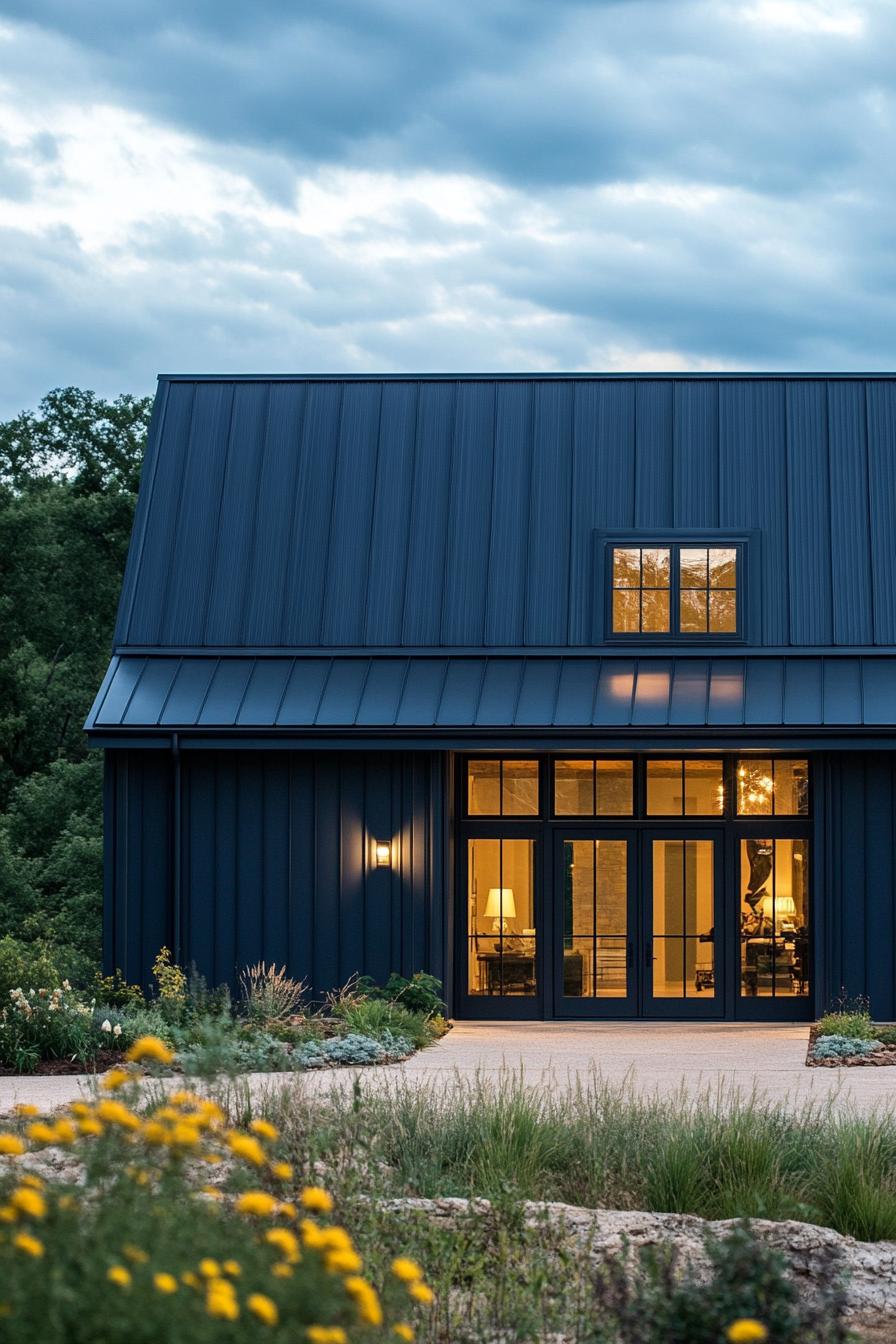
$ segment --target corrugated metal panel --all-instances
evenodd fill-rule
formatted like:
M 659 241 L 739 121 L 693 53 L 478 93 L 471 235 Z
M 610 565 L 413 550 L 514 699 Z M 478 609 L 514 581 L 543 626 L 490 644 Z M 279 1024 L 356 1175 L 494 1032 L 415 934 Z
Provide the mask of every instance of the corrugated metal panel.
M 172 381 L 161 383 L 117 627 L 118 643 L 153 648 L 467 647 L 582 646 L 602 637 L 593 628 L 594 532 L 661 528 L 759 530 L 761 554 L 760 592 L 748 595 L 766 645 L 896 644 L 896 551 L 888 537 L 896 502 L 896 381 L 881 379 L 658 377 L 631 378 Z
M 479 728 L 662 727 L 811 726 L 896 725 L 896 657 L 838 658 L 643 658 L 457 657 L 438 659 L 424 657 L 244 658 L 142 658 L 122 656 L 114 660 L 106 692 L 99 696 L 86 725 L 91 730 L 142 727 L 303 728 L 326 727 Z

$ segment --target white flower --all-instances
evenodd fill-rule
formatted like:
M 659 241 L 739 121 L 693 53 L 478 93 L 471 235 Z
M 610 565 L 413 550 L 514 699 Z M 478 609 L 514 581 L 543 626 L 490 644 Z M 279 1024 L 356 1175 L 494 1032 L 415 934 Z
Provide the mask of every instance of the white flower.
M 107 1033 L 112 1031 L 112 1026 L 109 1020 L 106 1019 L 101 1023 L 100 1030 Z
M 112 1035 L 115 1037 L 119 1037 L 121 1035 L 122 1031 L 120 1024 L 115 1024 Z

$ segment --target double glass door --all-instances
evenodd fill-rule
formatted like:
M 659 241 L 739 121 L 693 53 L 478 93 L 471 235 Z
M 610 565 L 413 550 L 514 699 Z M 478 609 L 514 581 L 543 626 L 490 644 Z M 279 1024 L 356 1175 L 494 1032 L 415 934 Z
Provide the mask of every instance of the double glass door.
M 554 937 L 554 1012 L 559 1016 L 721 1016 L 724 1008 L 721 990 L 720 837 L 710 834 L 620 831 L 556 833 Z

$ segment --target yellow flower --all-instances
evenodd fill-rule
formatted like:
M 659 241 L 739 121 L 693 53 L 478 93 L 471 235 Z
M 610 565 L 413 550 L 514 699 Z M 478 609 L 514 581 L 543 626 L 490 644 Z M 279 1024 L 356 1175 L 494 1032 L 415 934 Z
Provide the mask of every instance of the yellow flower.
M 223 1200 L 223 1192 L 217 1187 L 209 1185 L 206 1185 L 200 1188 L 200 1193 L 201 1193 L 211 1199 L 218 1201 Z
M 200 1135 L 198 1130 L 193 1125 L 182 1121 L 174 1125 L 170 1138 L 171 1146 L 184 1147 L 194 1147 L 199 1141 Z
M 278 1206 L 277 1212 L 282 1216 L 290 1218 L 295 1218 L 297 1215 L 297 1211 L 295 1205 L 290 1202 L 281 1202 Z
M 270 1168 L 272 1175 L 279 1179 L 286 1181 L 292 1179 L 294 1172 L 292 1165 L 286 1162 L 274 1162 Z
M 329 1213 L 333 1207 L 333 1200 L 329 1193 L 320 1187 L 309 1186 L 302 1190 L 300 1198 L 304 1208 L 310 1211 Z
M 277 1209 L 277 1202 L 274 1197 L 263 1191 L 251 1191 L 245 1193 L 238 1198 L 235 1206 L 237 1211 L 257 1216 L 268 1216 Z
M 200 1274 L 207 1279 L 219 1279 L 221 1275 L 221 1269 L 217 1261 L 209 1256 L 201 1259 L 198 1266 Z
M 146 1186 L 149 1182 L 149 1176 L 146 1171 L 136 1167 L 130 1167 L 127 1172 L 128 1176 L 139 1186 Z
M 221 1293 L 209 1293 L 206 1302 L 206 1309 L 209 1315 L 215 1318 L 229 1320 L 236 1320 L 239 1316 L 239 1308 L 236 1300 Z
M 154 1119 L 171 1123 L 176 1123 L 182 1118 L 179 1110 L 169 1105 L 156 1108 L 152 1114 Z
M 186 1286 L 196 1288 L 200 1282 L 196 1274 L 191 1271 L 186 1271 L 181 1274 L 181 1282 L 185 1284 Z
M 353 1250 L 339 1250 L 329 1252 L 326 1257 L 325 1266 L 330 1272 L 349 1273 L 357 1273 L 362 1269 L 363 1263 L 360 1256 Z
M 149 1258 L 149 1254 L 144 1250 L 132 1244 L 125 1244 L 122 1249 L 123 1255 L 134 1263 L 141 1264 L 148 1262 Z
M 111 1124 L 117 1125 L 124 1129 L 133 1131 L 141 1129 L 141 1120 L 120 1101 L 109 1098 L 99 1101 L 96 1107 L 96 1112 L 97 1117 Z
M 306 1339 L 312 1344 L 348 1344 L 348 1337 L 344 1329 L 338 1326 L 331 1327 L 312 1325 L 306 1329 Z
M 26 1132 L 29 1138 L 36 1142 L 44 1144 L 53 1144 L 56 1140 L 56 1133 L 55 1128 L 42 1121 L 38 1121 L 29 1125 Z
M 403 1282 L 411 1283 L 423 1279 L 423 1269 L 413 1260 L 406 1257 L 399 1257 L 392 1261 L 391 1269 L 394 1276 Z
M 110 1268 L 107 1272 L 106 1277 L 112 1283 L 122 1288 L 130 1288 L 132 1281 L 132 1277 L 129 1271 L 125 1266 L 117 1265 Z
M 277 1307 L 273 1300 L 261 1293 L 253 1293 L 247 1298 L 246 1303 L 248 1310 L 266 1325 L 273 1326 L 279 1322 L 279 1315 Z
M 75 1101 L 70 1103 L 68 1109 L 73 1116 L 80 1118 L 86 1117 L 91 1114 L 91 1108 L 87 1103 L 80 1101 Z
M 54 1133 L 54 1142 L 61 1144 L 72 1144 L 77 1136 L 75 1128 L 71 1122 L 65 1118 L 60 1118 L 56 1123 Z
M 115 1091 L 129 1081 L 131 1077 L 128 1071 L 120 1068 L 113 1068 L 106 1073 L 102 1080 L 102 1085 L 104 1089 L 111 1091 Z
M 344 1279 L 344 1287 L 354 1299 L 361 1320 L 371 1325 L 377 1326 L 382 1324 L 383 1317 L 382 1308 L 376 1291 L 370 1283 L 360 1276 L 350 1276 Z
M 32 1173 L 25 1173 L 19 1177 L 20 1185 L 29 1187 L 33 1189 L 40 1190 L 44 1190 L 47 1182 Z
M 299 1225 L 304 1245 L 311 1249 L 322 1249 L 325 1244 L 325 1239 L 323 1231 L 314 1223 L 308 1219 L 303 1219 Z
M 92 1116 L 88 1116 L 79 1120 L 78 1124 L 78 1128 L 81 1134 L 85 1136 L 97 1136 L 102 1135 L 104 1131 L 104 1127 L 98 1119 Z
M 198 1155 L 199 1159 L 210 1165 L 217 1165 L 219 1164 L 224 1160 L 220 1154 L 212 1152 L 204 1152 L 199 1154 Z
M 222 1264 L 222 1268 L 225 1274 L 231 1277 L 239 1277 L 243 1273 L 240 1265 L 235 1259 L 227 1259 Z
M 0 1133 L 0 1155 L 11 1156 L 17 1156 L 23 1154 L 26 1150 L 26 1146 L 20 1137 L 11 1133 Z
M 285 1262 L 278 1261 L 272 1266 L 271 1271 L 272 1275 L 279 1278 L 287 1278 L 292 1276 L 294 1271 L 291 1265 Z
M 393 1327 L 393 1334 L 408 1344 L 412 1344 L 415 1338 L 415 1333 L 412 1326 L 403 1322 L 398 1322 Z
M 329 1250 L 354 1250 L 351 1238 L 345 1229 L 339 1225 L 320 1230 L 321 1245 Z
M 36 1218 L 43 1218 L 46 1213 L 46 1204 L 44 1199 L 38 1191 L 27 1187 L 20 1187 L 14 1191 L 10 1197 L 10 1204 L 20 1212 Z
M 18 1103 L 13 1107 L 14 1113 L 22 1117 L 33 1117 L 40 1114 L 39 1107 L 33 1104 L 27 1103 Z
M 409 1290 L 410 1295 L 423 1304 L 430 1304 L 434 1299 L 434 1294 L 431 1288 L 423 1282 L 419 1281 L 410 1285 Z
M 126 1054 L 126 1059 L 131 1062 L 137 1062 L 148 1060 L 165 1065 L 171 1064 L 174 1057 L 173 1053 L 161 1039 L 155 1036 L 148 1035 L 140 1038 L 130 1047 Z
M 279 1138 L 279 1132 L 276 1127 L 271 1124 L 267 1121 L 259 1118 L 251 1121 L 249 1127 L 252 1132 L 261 1137 L 273 1142 Z
M 17 1221 L 17 1213 L 10 1205 L 4 1205 L 0 1207 L 0 1223 L 13 1223 Z
M 30 1234 L 22 1232 L 16 1235 L 13 1239 L 13 1246 L 34 1258 L 41 1258 L 44 1254 L 44 1247 L 42 1242 Z
M 170 1104 L 176 1106 L 198 1106 L 202 1104 L 200 1099 L 197 1094 L 181 1089 L 171 1093 L 168 1099 Z
M 768 1339 L 768 1331 L 762 1323 L 752 1318 L 739 1318 L 730 1325 L 726 1333 L 726 1339 L 734 1344 L 757 1344 Z
M 257 1138 L 249 1135 L 242 1134 L 237 1131 L 231 1131 L 226 1137 L 228 1146 L 235 1156 L 240 1157 L 257 1166 L 263 1166 L 266 1160 L 265 1154 Z
M 160 1122 L 153 1120 L 149 1120 L 143 1125 L 142 1136 L 145 1142 L 153 1146 L 161 1146 L 167 1143 L 168 1139 L 168 1130 Z
M 293 1232 L 285 1228 L 271 1228 L 265 1234 L 265 1239 L 267 1243 L 278 1248 L 286 1259 L 294 1263 L 300 1259 L 300 1254 L 298 1240 Z
M 177 1280 L 172 1274 L 165 1272 L 156 1272 L 153 1277 L 153 1282 L 157 1291 L 168 1296 L 179 1290 Z

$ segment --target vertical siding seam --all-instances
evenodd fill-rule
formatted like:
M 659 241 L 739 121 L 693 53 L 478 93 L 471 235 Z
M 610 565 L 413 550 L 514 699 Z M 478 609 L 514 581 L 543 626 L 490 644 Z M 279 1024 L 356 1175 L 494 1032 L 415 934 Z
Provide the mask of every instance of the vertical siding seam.
M 221 478 L 210 566 L 203 601 L 203 611 L 201 620 L 202 636 L 202 644 L 206 645 L 209 641 L 208 626 L 211 602 L 211 598 L 221 541 L 221 524 L 233 435 L 234 409 L 236 400 L 235 389 L 231 385 L 227 427 L 221 473 Z
M 486 647 L 489 616 L 491 588 L 491 558 L 494 533 L 495 491 L 496 484 L 497 462 L 498 391 L 498 386 L 496 381 L 493 385 L 494 392 L 493 403 L 491 446 L 491 468 L 489 488 L 488 521 L 486 543 L 484 552 L 486 561 L 485 590 L 482 611 L 481 644 Z
M 313 990 L 316 994 L 320 988 L 318 981 L 317 936 L 317 905 L 318 875 L 320 867 L 319 854 L 319 791 L 318 786 L 319 772 L 318 767 L 319 753 L 315 751 L 310 754 L 307 773 L 310 789 L 311 851 L 312 878 L 309 895 L 309 915 L 310 935 L 308 953 L 308 960 Z
M 526 646 L 528 630 L 528 600 L 530 573 L 529 557 L 531 553 L 531 541 L 533 530 L 534 503 L 533 498 L 533 480 L 535 449 L 536 406 L 535 399 L 535 383 L 529 385 L 529 413 L 528 420 L 529 438 L 528 445 L 523 446 L 524 453 L 528 447 L 528 465 L 527 488 L 528 507 L 526 513 L 526 535 L 523 550 L 523 560 L 519 577 L 520 581 L 517 591 L 521 598 L 521 608 L 520 612 L 521 628 L 519 629 L 520 643 Z
M 285 956 L 288 972 L 291 978 L 297 979 L 296 968 L 293 963 L 294 927 L 294 908 L 293 895 L 294 873 L 294 752 L 288 752 L 286 759 L 286 805 L 287 809 L 286 844 L 286 936 Z
M 301 475 L 301 451 L 304 440 L 305 427 L 308 413 L 309 395 L 308 387 L 306 385 L 302 402 L 301 413 L 297 427 L 297 436 L 295 449 L 298 459 L 293 480 L 293 492 L 286 538 L 290 553 L 295 543 L 296 523 Z M 284 570 L 282 574 L 282 589 L 278 627 L 282 635 L 286 628 L 286 618 L 290 595 L 290 569 L 284 563 Z
M 419 441 L 420 421 L 421 382 L 416 383 L 413 440 L 413 462 L 408 500 L 409 510 L 408 525 L 406 531 L 405 562 L 403 571 L 402 600 L 400 619 L 398 626 L 398 642 L 401 646 L 407 642 L 405 635 L 408 603 L 408 578 L 410 570 L 410 560 L 416 496 L 416 489 L 420 465 L 420 445 Z
M 570 386 L 569 409 L 569 480 L 567 510 L 566 579 L 566 644 L 571 645 L 573 632 L 573 536 L 575 512 L 574 505 L 575 497 L 576 455 L 576 413 L 577 385 L 574 381 Z M 580 595 L 590 613 L 590 603 L 587 591 Z M 589 547 L 589 563 L 592 558 Z
M 139 536 L 135 535 L 131 542 L 136 551 L 133 575 L 128 585 L 127 596 L 127 613 L 124 619 L 123 642 L 129 643 L 137 591 L 143 568 L 146 538 L 151 507 L 155 492 L 160 453 L 168 411 L 170 383 L 166 381 L 159 414 L 158 425 L 152 427 L 154 431 L 149 444 L 152 454 L 151 470 L 149 474 L 147 495 L 141 512 L 142 516 L 139 520 Z M 116 620 L 116 644 L 119 637 Z M 125 579 L 129 577 L 126 566 Z M 143 485 L 141 472 L 140 490 Z
M 833 520 L 832 476 L 831 460 L 829 385 L 826 381 L 824 400 L 824 444 L 827 498 L 827 519 L 828 523 L 825 541 L 827 557 L 827 577 L 829 598 L 830 624 L 830 636 L 831 644 L 837 646 L 837 618 L 834 589 Z
M 255 487 L 255 495 L 249 536 L 247 542 L 247 556 L 250 562 L 243 566 L 243 590 L 240 608 L 239 630 L 245 639 L 248 626 L 248 609 L 251 586 L 250 580 L 256 561 L 256 548 L 261 490 L 264 473 L 265 456 L 270 440 L 271 386 L 269 382 L 266 387 L 264 419 L 264 432 L 258 457 Z
M 192 383 L 191 387 L 188 422 L 185 439 L 185 450 L 179 464 L 180 468 L 174 519 L 173 537 L 176 538 L 180 530 L 184 503 L 184 485 L 187 466 L 194 434 L 194 417 L 196 397 L 196 385 Z M 161 644 L 165 613 L 169 608 L 173 574 L 174 545 L 167 554 L 167 564 L 162 585 L 162 599 L 159 605 L 155 644 Z
M 787 446 L 789 442 L 789 409 L 786 382 L 782 387 L 784 449 L 785 447 L 783 478 L 783 526 L 782 531 L 783 553 L 781 560 L 781 575 L 786 586 L 785 601 L 785 630 L 781 633 L 786 635 L 786 643 L 792 646 L 792 601 L 790 567 L 790 499 L 789 476 L 787 468 Z
M 373 547 L 376 513 L 376 507 L 383 428 L 383 383 L 379 382 L 379 398 L 377 418 L 377 431 L 372 478 L 367 554 L 366 579 L 362 608 L 359 614 L 360 620 L 358 634 L 366 636 L 369 626 L 370 586 L 372 569 Z
M 327 540 L 327 549 L 324 561 L 320 598 L 320 608 L 317 615 L 317 644 L 322 645 L 331 568 L 330 556 L 335 537 L 336 491 L 338 476 L 338 467 L 343 447 L 342 440 L 343 417 L 346 383 L 341 383 L 339 389 L 337 419 L 330 485 L 330 512 Z
M 445 534 L 441 568 L 440 608 L 438 618 L 438 642 L 440 646 L 445 646 L 445 606 L 447 587 L 447 574 L 449 565 L 451 502 L 453 477 L 456 454 L 456 444 L 458 429 L 458 403 L 460 395 L 459 386 L 456 382 L 454 388 L 454 395 L 451 406 L 451 429 L 448 438 L 447 461 L 445 465 L 445 476 L 448 493 L 447 510 L 445 520 Z
M 871 501 L 871 462 L 868 411 L 868 383 L 866 379 L 862 385 L 861 413 L 862 417 L 862 440 L 865 468 L 865 508 L 867 531 L 867 551 L 866 556 L 869 578 L 869 589 L 871 625 L 870 634 L 872 644 L 878 645 L 879 628 L 873 542 L 874 530 Z

